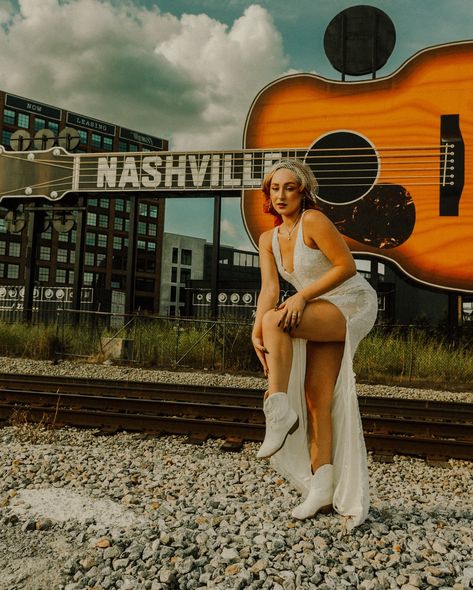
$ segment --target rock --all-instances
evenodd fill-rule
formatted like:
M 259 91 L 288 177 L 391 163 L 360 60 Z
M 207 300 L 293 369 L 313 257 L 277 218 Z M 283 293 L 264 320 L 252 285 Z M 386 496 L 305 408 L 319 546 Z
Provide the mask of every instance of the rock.
M 172 584 L 175 582 L 176 576 L 175 571 L 167 567 L 162 567 L 159 571 L 159 581 L 165 584 Z
M 111 543 L 110 539 L 106 537 L 102 537 L 96 541 L 95 546 L 98 548 L 104 549 L 110 547 Z
M 234 562 L 239 560 L 239 555 L 237 551 L 235 549 L 231 548 L 224 548 L 221 553 L 220 557 L 221 557 L 222 561 L 227 562 Z
M 437 552 L 437 553 L 444 554 L 448 551 L 446 546 L 445 543 L 437 539 L 438 540 L 435 540 L 432 546 L 433 550 Z

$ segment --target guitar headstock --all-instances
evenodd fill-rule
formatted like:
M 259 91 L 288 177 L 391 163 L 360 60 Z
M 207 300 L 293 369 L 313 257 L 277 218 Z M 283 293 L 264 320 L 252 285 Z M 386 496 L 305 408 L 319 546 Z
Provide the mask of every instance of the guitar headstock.
M 25 152 L 6 151 L 4 147 L 0 145 L 0 203 L 3 199 L 10 198 L 33 199 L 44 198 L 50 201 L 58 201 L 67 193 L 73 190 L 74 156 L 61 147 L 55 147 L 49 150 Z

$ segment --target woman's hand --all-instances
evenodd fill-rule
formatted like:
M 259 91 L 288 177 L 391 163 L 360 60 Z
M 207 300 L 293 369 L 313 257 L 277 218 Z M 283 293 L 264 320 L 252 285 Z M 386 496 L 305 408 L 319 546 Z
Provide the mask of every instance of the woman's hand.
M 268 352 L 263 343 L 262 337 L 252 336 L 252 342 L 259 360 L 263 367 L 265 377 L 269 376 L 268 375 L 268 367 L 266 359 L 266 355 Z
M 303 312 L 307 303 L 306 299 L 298 292 L 287 299 L 277 307 L 277 310 L 282 310 L 283 312 L 278 325 L 285 331 L 290 332 L 290 330 L 297 327 L 301 321 Z

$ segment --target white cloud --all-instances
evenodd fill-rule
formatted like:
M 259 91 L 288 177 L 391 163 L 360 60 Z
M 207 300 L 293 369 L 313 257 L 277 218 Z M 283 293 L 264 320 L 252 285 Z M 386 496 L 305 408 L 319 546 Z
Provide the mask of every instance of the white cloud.
M 231 237 L 235 237 L 238 235 L 238 231 L 234 225 L 229 219 L 225 218 L 221 220 L 221 230 L 224 235 L 225 238 Z
M 230 27 L 204 14 L 175 16 L 139 6 L 130 1 L 113 2 L 109 0 L 19 0 L 20 10 L 4 29 L 0 27 L 0 86 L 3 90 L 170 139 L 174 149 L 223 149 L 241 146 L 243 126 L 252 99 L 265 84 L 282 74 L 287 66 L 281 38 L 268 12 L 258 5 L 251 5 Z M 11 10 L 0 11 L 0 22 L 10 19 Z

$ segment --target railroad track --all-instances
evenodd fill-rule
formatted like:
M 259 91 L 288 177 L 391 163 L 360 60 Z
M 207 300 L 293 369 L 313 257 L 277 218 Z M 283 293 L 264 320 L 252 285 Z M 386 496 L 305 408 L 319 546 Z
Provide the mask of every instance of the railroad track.
M 261 441 L 264 436 L 264 421 L 261 390 L 119 381 L 65 377 L 2 375 L 0 379 L 0 420 L 7 424 L 14 412 L 24 412 L 30 422 L 46 421 L 51 424 L 98 428 L 105 432 L 115 432 L 119 430 L 136 431 L 152 434 L 187 434 L 192 442 L 202 441 L 209 436 L 226 438 L 223 449 L 238 450 L 244 441 Z M 367 448 L 377 456 L 388 459 L 395 454 L 405 454 L 424 457 L 432 461 L 443 461 L 449 458 L 473 460 L 473 404 L 443 402 L 427 400 L 409 400 L 366 396 L 358 398 Z

